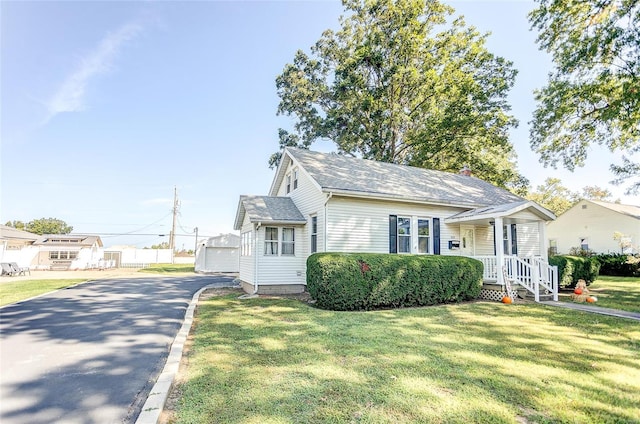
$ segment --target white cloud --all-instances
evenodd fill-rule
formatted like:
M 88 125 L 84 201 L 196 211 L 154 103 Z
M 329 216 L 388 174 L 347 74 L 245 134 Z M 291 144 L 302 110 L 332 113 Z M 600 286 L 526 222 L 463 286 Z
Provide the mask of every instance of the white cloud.
M 108 33 L 106 37 L 98 44 L 96 48 L 81 59 L 79 67 L 70 75 L 66 79 L 54 95 L 45 104 L 47 108 L 47 116 L 42 124 L 44 124 L 58 114 L 64 112 L 71 112 L 82 111 L 85 107 L 85 96 L 88 85 L 92 78 L 111 69 L 113 63 L 119 52 L 126 43 L 136 37 L 142 30 L 142 26 L 134 23 L 128 23 L 113 32 Z

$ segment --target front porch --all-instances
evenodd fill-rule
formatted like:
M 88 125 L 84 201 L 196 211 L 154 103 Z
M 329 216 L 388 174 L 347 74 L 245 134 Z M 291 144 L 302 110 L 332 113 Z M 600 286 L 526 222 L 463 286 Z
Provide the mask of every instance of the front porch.
M 536 302 L 541 302 L 541 296 L 551 296 L 554 302 L 558 300 L 558 270 L 556 266 L 550 266 L 544 258 L 537 256 L 521 257 L 506 254 L 503 258 L 502 266 L 498 266 L 499 262 L 497 256 L 471 256 L 483 263 L 483 279 L 484 283 L 481 298 L 489 300 L 500 300 L 506 291 L 505 277 L 509 280 L 513 291 L 510 295 L 514 297 L 522 292 L 532 294 Z
M 461 254 L 481 261 L 484 265 L 483 278 L 484 282 L 483 297 L 493 300 L 500 300 L 505 292 L 505 287 L 510 285 L 513 292 L 509 294 L 514 297 L 517 291 L 525 291 L 532 294 L 537 303 L 541 296 L 551 296 L 555 302 L 558 298 L 558 269 L 549 265 L 547 258 L 546 222 L 556 219 L 554 214 L 531 201 L 523 200 L 522 201 L 475 209 L 463 212 L 445 219 L 446 224 L 460 225 L 461 243 Z M 486 243 L 482 246 L 477 246 L 476 234 L 481 229 Z M 492 247 L 493 255 L 486 254 Z M 491 247 L 487 246 L 487 242 L 492 243 Z

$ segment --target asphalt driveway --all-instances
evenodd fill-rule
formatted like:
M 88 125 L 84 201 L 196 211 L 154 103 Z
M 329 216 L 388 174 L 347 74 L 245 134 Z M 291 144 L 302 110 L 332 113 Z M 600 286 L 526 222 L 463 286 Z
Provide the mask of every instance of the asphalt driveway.
M 233 286 L 232 277 L 195 275 L 187 277 L 156 277 L 129 279 L 117 279 L 94 281 L 0 309 L 0 420 L 1 424 L 26 423 L 125 423 L 134 422 L 166 360 L 171 344 L 181 325 L 187 308 L 194 293 L 204 286 L 212 284 L 219 287 Z

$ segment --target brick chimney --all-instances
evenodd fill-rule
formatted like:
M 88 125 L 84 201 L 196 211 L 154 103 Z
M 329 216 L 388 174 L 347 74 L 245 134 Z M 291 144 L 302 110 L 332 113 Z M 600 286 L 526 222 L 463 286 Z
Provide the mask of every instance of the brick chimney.
M 460 175 L 469 176 L 471 176 L 471 169 L 467 166 L 465 165 L 459 172 Z

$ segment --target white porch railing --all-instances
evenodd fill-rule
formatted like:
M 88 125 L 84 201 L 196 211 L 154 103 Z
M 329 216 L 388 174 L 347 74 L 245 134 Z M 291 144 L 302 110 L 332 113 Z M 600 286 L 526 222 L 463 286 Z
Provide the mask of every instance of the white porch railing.
M 525 288 L 533 294 L 536 302 L 540 302 L 540 291 L 546 291 L 553 295 L 554 302 L 558 300 L 558 271 L 556 266 L 551 266 L 541 257 L 537 257 L 533 256 L 529 257 L 505 256 L 503 266 L 509 279 Z M 480 260 L 483 264 L 483 280 L 505 285 L 503 280 L 502 282 L 501 269 L 498 265 L 496 256 L 473 256 L 474 259 Z

